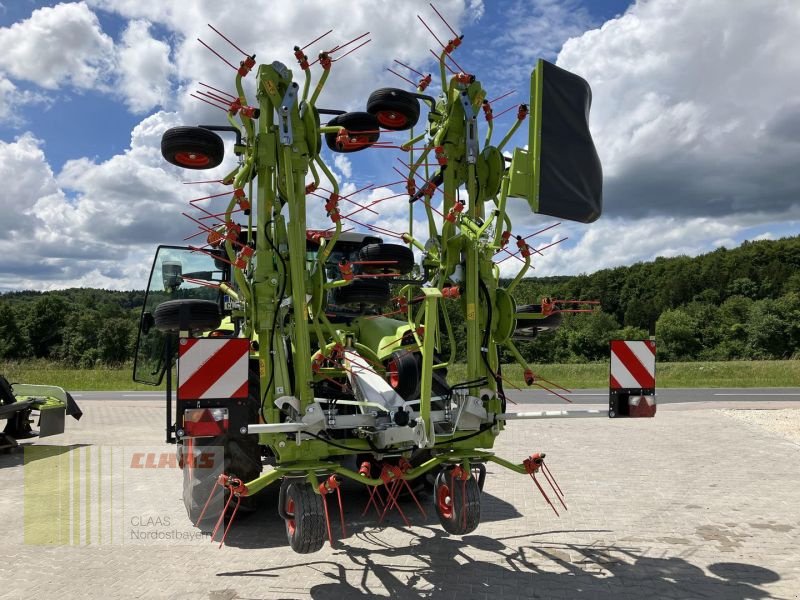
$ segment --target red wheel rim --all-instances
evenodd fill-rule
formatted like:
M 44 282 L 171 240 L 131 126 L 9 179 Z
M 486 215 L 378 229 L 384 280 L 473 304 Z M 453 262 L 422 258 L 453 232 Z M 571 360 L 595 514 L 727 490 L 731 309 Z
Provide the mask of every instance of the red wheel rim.
M 292 518 L 288 518 L 286 522 L 287 528 L 289 535 L 293 537 L 295 533 L 296 529 L 295 521 L 294 516 L 294 501 L 290 498 L 287 503 L 286 512 L 293 517 Z
M 441 516 L 447 519 L 452 518 L 453 514 L 452 498 L 450 494 L 450 489 L 446 484 L 442 484 L 438 487 L 437 494 L 437 508 Z
M 210 160 L 208 156 L 202 153 L 196 152 L 177 152 L 174 157 L 175 161 L 186 166 L 204 166 L 209 164 Z
M 396 360 L 391 360 L 388 364 L 387 368 L 389 376 L 389 382 L 392 388 L 396 389 L 399 385 L 399 371 L 398 364 Z
M 385 127 L 403 127 L 408 121 L 406 116 L 396 112 L 388 110 L 380 111 L 376 114 L 377 121 Z

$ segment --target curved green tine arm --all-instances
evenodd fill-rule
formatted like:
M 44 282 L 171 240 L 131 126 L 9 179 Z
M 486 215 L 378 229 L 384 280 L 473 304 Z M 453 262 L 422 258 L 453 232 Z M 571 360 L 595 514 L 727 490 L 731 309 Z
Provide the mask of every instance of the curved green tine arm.
M 315 188 L 319 188 L 320 180 L 319 174 L 315 165 L 318 155 L 311 161 L 309 161 L 309 168 L 312 174 L 313 179 Z
M 506 290 L 510 295 L 522 279 L 528 270 L 530 266 L 531 262 L 531 257 L 529 253 L 528 255 L 524 257 L 525 263 L 517 275 L 514 279 L 508 286 Z
M 311 98 L 309 102 L 310 105 L 315 106 L 318 98 L 322 91 L 329 75 L 331 69 L 323 69 L 323 73 L 318 82 L 315 88 Z
M 487 130 L 484 143 L 484 147 L 490 146 L 491 140 L 493 133 L 493 119 L 489 119 L 487 122 Z
M 308 93 L 310 88 L 311 74 L 310 68 L 306 67 L 308 68 L 303 69 L 304 75 L 304 83 L 302 97 L 302 101 L 306 101 L 308 97 Z
M 439 57 L 439 63 L 441 83 L 441 88 L 444 94 L 448 90 L 447 82 L 445 66 L 445 60 L 446 52 L 443 50 Z
M 499 198 L 497 206 L 497 225 L 495 229 L 495 234 L 493 244 L 494 248 L 499 249 L 501 245 L 501 241 L 503 232 L 503 226 L 506 222 L 507 217 L 506 210 L 507 197 L 509 184 L 509 179 L 507 175 L 504 175 L 501 181 L 501 186 Z
M 235 280 L 248 306 L 251 304 L 252 295 L 252 291 L 249 283 L 241 270 L 232 266 L 232 272 Z M 228 258 L 232 263 L 236 261 L 236 254 L 232 242 L 226 239 L 225 242 L 225 248 Z M 231 215 L 234 208 L 237 204 L 235 196 L 233 196 L 225 212 L 225 216 L 226 222 L 231 220 Z
M 342 230 L 341 220 L 335 221 L 335 229 L 331 239 L 326 242 L 320 249 L 318 256 L 318 264 L 324 269 L 324 265 L 338 240 Z M 313 159 L 330 183 L 333 194 L 338 196 L 339 192 L 339 187 L 333 175 L 325 164 L 318 155 Z
M 305 471 L 307 479 L 312 482 L 318 482 L 318 474 L 325 473 L 333 473 L 359 483 L 373 487 L 377 487 L 385 484 L 382 478 L 364 477 L 357 472 L 335 463 L 327 462 L 320 462 L 293 468 L 286 468 L 278 467 L 245 484 L 249 495 L 253 495 L 289 474 Z M 410 481 L 423 475 L 442 464 L 459 463 L 469 475 L 471 471 L 471 462 L 492 462 L 521 475 L 529 474 L 524 463 L 516 464 L 493 454 L 489 452 L 473 451 L 456 451 L 444 452 L 433 457 L 404 473 L 404 479 Z
M 502 151 L 502 150 L 514 134 L 518 130 L 524 120 L 518 118 L 517 121 L 512 125 L 510 129 L 497 146 L 498 150 Z
M 412 147 L 418 142 L 422 140 L 426 137 L 427 133 L 423 132 L 417 136 L 413 137 L 399 147 L 401 150 L 410 152 Z M 413 153 L 411 156 L 412 164 L 413 162 Z
M 330 322 L 326 315 L 324 311 L 320 311 L 318 316 L 323 325 L 328 332 L 331 338 L 337 343 L 342 344 L 342 340 L 339 334 Z
M 517 363 L 522 366 L 523 372 L 531 369 L 527 362 L 510 339 L 503 343 L 504 347 L 511 353 Z

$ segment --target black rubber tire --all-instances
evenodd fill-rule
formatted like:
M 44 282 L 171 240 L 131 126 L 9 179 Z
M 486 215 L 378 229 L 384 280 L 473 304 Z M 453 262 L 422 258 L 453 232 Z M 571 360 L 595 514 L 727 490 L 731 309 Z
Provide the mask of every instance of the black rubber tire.
M 390 355 L 386 362 L 387 374 L 387 380 L 394 391 L 406 400 L 412 400 L 419 397 L 421 371 L 419 362 L 415 354 L 407 350 L 397 350 Z
M 359 272 L 367 274 L 385 274 L 394 273 L 400 275 L 408 274 L 412 269 L 414 265 L 414 256 L 412 250 L 406 246 L 397 244 L 368 244 L 359 250 L 359 260 L 364 261 L 391 261 L 395 264 L 379 265 L 359 265 Z
M 192 299 L 179 299 L 164 302 L 157 306 L 153 313 L 155 327 L 161 331 L 177 331 L 181 328 L 180 315 L 182 307 L 186 307 L 188 330 L 205 331 L 216 329 L 221 324 L 221 316 L 218 304 L 210 300 Z
M 359 151 L 367 148 L 379 140 L 380 135 L 379 130 L 380 126 L 377 120 L 373 115 L 366 112 L 350 112 L 336 116 L 327 123 L 327 126 L 337 126 L 345 128 L 351 133 L 370 132 L 365 134 L 365 140 L 355 148 L 342 148 L 337 145 L 337 132 L 326 133 L 325 138 L 327 146 L 333 151 L 341 153 L 350 153 Z
M 343 287 L 335 288 L 332 295 L 333 304 L 340 305 L 360 304 L 375 305 L 383 305 L 388 303 L 391 298 L 391 293 L 389 283 L 383 280 L 355 279 L 348 285 Z
M 533 327 L 540 329 L 555 329 L 561 326 L 563 319 L 563 313 L 559 312 L 555 312 L 542 318 L 536 319 L 525 319 L 517 318 L 515 330 L 526 329 Z M 516 313 L 532 312 L 534 311 L 525 311 L 518 308 Z
M 414 95 L 402 89 L 390 88 L 382 88 L 373 92 L 369 97 L 367 103 L 367 112 L 374 115 L 382 128 L 398 131 L 411 129 L 417 123 L 420 113 L 419 101 Z
M 168 129 L 162 136 L 161 145 L 162 156 L 169 163 L 183 168 L 195 170 L 211 169 L 219 165 L 224 157 L 224 143 L 220 136 L 212 131 L 198 127 L 181 126 Z
M 294 482 L 286 484 L 285 492 L 280 496 L 286 498 L 285 512 L 290 518 L 285 519 L 287 539 L 292 550 L 301 554 L 307 554 L 319 551 L 324 544 L 326 537 L 326 522 L 322 496 L 314 492 L 312 487 L 308 482 Z
M 235 476 L 245 482 L 251 481 L 258 477 L 262 469 L 260 449 L 257 436 L 247 436 L 227 434 L 210 438 L 194 438 L 193 443 L 196 448 L 223 447 L 223 473 Z M 197 522 L 220 473 L 219 469 L 210 468 L 206 469 L 190 468 L 184 463 L 185 457 L 181 463 L 183 470 L 183 499 L 187 513 L 193 524 Z M 206 512 L 200 525 L 214 525 L 220 514 L 212 509 L 222 506 L 228 497 L 227 489 L 224 496 L 219 496 L 220 492 L 216 491 L 217 499 Z M 239 509 L 239 513 L 252 512 L 253 508 L 252 498 L 244 497 Z M 229 512 L 235 504 L 235 499 L 229 507 Z M 179 452 L 183 452 L 183 444 L 181 444 Z
M 216 455 L 208 454 L 208 458 L 201 456 L 198 461 L 199 466 L 192 466 L 188 464 L 186 445 L 183 441 L 177 448 L 179 463 L 183 472 L 183 485 L 182 494 L 184 505 L 191 523 L 202 528 L 213 526 L 219 516 L 218 510 L 223 506 L 226 499 L 219 491 L 215 491 L 216 500 L 209 505 L 205 513 L 202 512 L 215 486 L 219 471 L 205 461 L 216 460 Z M 205 448 L 216 445 L 209 440 L 197 439 L 191 441 L 196 448 Z M 198 522 L 202 514 L 203 520 Z
M 476 477 L 471 477 L 465 481 L 451 477 L 452 469 L 442 470 L 437 476 L 434 487 L 434 504 L 439 520 L 446 532 L 455 535 L 465 535 L 475 530 L 480 523 L 481 503 L 481 493 Z

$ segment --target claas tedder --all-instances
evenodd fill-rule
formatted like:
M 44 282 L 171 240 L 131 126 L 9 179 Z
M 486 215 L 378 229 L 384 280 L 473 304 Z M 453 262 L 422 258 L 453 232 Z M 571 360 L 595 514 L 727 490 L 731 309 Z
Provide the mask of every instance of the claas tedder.
M 153 267 L 138 340 L 135 379 L 157 384 L 167 375 L 167 440 L 176 442 L 184 477 L 184 503 L 194 523 L 211 522 L 224 538 L 238 510 L 245 510 L 252 497 L 272 484 L 279 484 L 278 512 L 285 521 L 289 546 L 300 553 L 317 552 L 331 535 L 329 505 L 338 502 L 344 529 L 341 485 L 346 479 L 366 486 L 366 508 L 382 520 L 393 511 L 408 519 L 397 500 L 402 494 L 418 502 L 412 509 L 426 512 L 415 492 L 427 485 L 441 525 L 451 534 L 466 534 L 479 526 L 485 465 L 490 461 L 532 478 L 555 511 L 563 505 L 563 495 L 539 452 L 518 463 L 496 456 L 491 449 L 509 419 L 526 415 L 506 411 L 500 349 L 522 366 L 528 385 L 551 385 L 536 377 L 513 342 L 552 325 L 568 306 L 545 302 L 517 308 L 512 292 L 529 270 L 534 250 L 522 235 L 515 235 L 507 207 L 512 198 L 524 199 L 533 213 L 588 223 L 601 215 L 602 172 L 587 124 L 591 93 L 585 80 L 541 59 L 533 67 L 529 104 L 520 104 L 510 129 L 495 143 L 493 108 L 478 78 L 461 70 L 454 56 L 463 39 L 436 13 L 449 32 L 437 55 L 441 90 L 437 97 L 428 94 L 433 78 L 397 62 L 420 77 L 412 89 L 379 88 L 368 97 L 363 111 L 347 112 L 320 107 L 319 98 L 338 61 L 370 41 L 365 35 L 309 57 L 331 32 L 294 51 L 299 68 L 295 72 L 280 62 L 260 63 L 212 27 L 242 58 L 237 66 L 202 41 L 235 71 L 233 89 L 202 84 L 195 97 L 224 110 L 228 124 L 174 127 L 163 134 L 162 153 L 167 162 L 191 170 L 211 169 L 223 163 L 224 136 L 232 142 L 237 166 L 215 184 L 219 191 L 191 200 L 187 216 L 200 227 L 205 246 L 160 246 Z M 323 142 L 331 152 L 383 151 L 404 165 L 398 191 L 365 205 L 344 194 L 322 156 Z M 449 373 L 457 348 L 448 303 L 457 308 L 466 329 L 466 377 L 455 382 Z M 408 231 L 394 231 L 372 218 L 384 201 L 408 203 Z M 502 286 L 497 261 L 513 256 L 521 263 L 518 275 Z M 526 120 L 528 124 L 528 146 L 504 154 L 507 144 Z M 245 79 L 255 90 L 254 98 L 245 94 Z M 177 360 L 177 382 L 172 382 L 173 361 Z M 415 232 L 415 219 L 428 222 Z

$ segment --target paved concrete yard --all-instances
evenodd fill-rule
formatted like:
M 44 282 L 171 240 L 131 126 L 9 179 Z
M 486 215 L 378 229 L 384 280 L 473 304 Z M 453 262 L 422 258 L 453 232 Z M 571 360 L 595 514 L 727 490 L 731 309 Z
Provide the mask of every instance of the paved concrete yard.
M 569 511 L 557 518 L 528 479 L 491 465 L 484 492 L 482 524 L 472 535 L 448 538 L 435 519 L 430 497 L 424 500 L 429 517 L 421 518 L 412 502 L 403 506 L 415 525 L 406 529 L 395 513 L 388 527 L 376 527 L 374 515 L 359 516 L 367 498 L 356 490 L 346 490 L 348 537 L 314 555 L 296 555 L 286 547 L 283 525 L 274 509 L 276 492 L 265 492 L 260 500 L 264 510 L 235 522 L 227 547 L 221 550 L 207 540 L 135 542 L 129 529 L 148 526 L 193 533 L 181 505 L 180 472 L 173 468 L 131 470 L 127 457 L 103 482 L 105 463 L 96 465 L 101 479 L 78 493 L 90 496 L 99 487 L 104 501 L 92 530 L 84 529 L 82 512 L 75 545 L 25 545 L 23 499 L 25 483 L 22 453 L 0 456 L 0 518 L 4 534 L 0 542 L 0 598 L 153 598 L 227 600 L 265 598 L 356 598 L 360 597 L 429 598 L 689 599 L 800 598 L 800 445 L 707 408 L 687 410 L 675 405 L 662 408 L 655 420 L 608 420 L 604 419 L 514 422 L 500 439 L 496 452 L 517 461 L 540 449 L 548 453 L 548 463 L 566 495 Z M 82 401 L 84 420 L 68 423 L 68 433 L 34 443 L 62 446 L 66 462 L 86 456 L 102 456 L 102 447 L 121 446 L 169 453 L 172 449 L 163 443 L 163 409 L 159 403 Z M 111 480 L 125 470 L 122 516 L 104 530 L 120 487 Z

